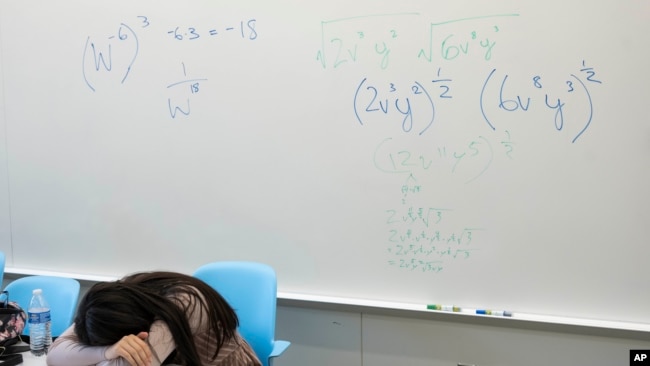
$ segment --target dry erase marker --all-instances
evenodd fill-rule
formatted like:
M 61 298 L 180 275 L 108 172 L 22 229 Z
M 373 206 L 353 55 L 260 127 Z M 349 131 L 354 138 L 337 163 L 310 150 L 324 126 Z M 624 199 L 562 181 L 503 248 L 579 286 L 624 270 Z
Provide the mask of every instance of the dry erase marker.
M 508 311 L 492 310 L 487 310 L 477 309 L 475 314 L 485 315 L 498 316 L 511 317 L 512 313 Z
M 445 305 L 429 304 L 428 306 L 427 304 L 427 309 L 432 310 L 444 311 L 455 312 L 460 312 L 461 308 L 457 306 L 449 305 Z

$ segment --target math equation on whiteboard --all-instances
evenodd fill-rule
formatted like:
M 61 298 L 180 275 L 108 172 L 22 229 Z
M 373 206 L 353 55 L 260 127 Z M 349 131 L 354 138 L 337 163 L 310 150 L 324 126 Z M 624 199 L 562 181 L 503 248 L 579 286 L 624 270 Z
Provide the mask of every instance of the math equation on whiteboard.
M 603 84 L 597 65 L 588 59 L 576 58 L 566 66 L 546 71 L 511 62 L 495 62 L 512 44 L 508 42 L 525 16 L 515 13 L 472 17 L 429 22 L 420 13 L 415 12 L 352 17 L 323 21 L 320 46 L 316 53 L 315 62 L 324 70 L 332 72 L 358 70 L 356 79 L 347 86 L 352 99 L 350 124 L 373 131 L 386 131 L 370 153 L 373 166 L 394 182 L 395 203 L 384 210 L 386 264 L 396 269 L 425 273 L 444 273 L 446 268 L 469 262 L 485 248 L 482 240 L 490 229 L 480 221 L 463 221 L 463 217 L 471 217 L 457 208 L 439 204 L 433 193 L 440 187 L 425 183 L 447 177 L 458 187 L 475 184 L 500 161 L 514 161 L 517 157 L 518 131 L 534 123 L 537 130 L 574 146 L 588 138 L 594 115 L 594 92 Z M 451 119 L 446 111 L 456 106 L 467 112 L 470 121 Z M 416 141 L 427 148 L 414 150 L 412 141 Z M 455 136 L 439 136 L 454 130 Z M 404 140 L 403 136 L 411 136 L 420 140 Z
M 512 46 L 512 36 L 525 18 L 525 14 L 510 13 L 433 21 L 418 12 L 396 14 L 362 15 L 322 21 L 315 25 L 313 58 L 293 61 L 310 66 L 314 73 L 344 74 L 333 94 L 344 96 L 345 105 L 332 108 L 350 129 L 381 131 L 381 137 L 372 143 L 369 165 L 390 178 L 400 176 L 394 187 L 395 201 L 381 212 L 385 229 L 385 264 L 398 269 L 428 273 L 442 273 L 446 268 L 470 261 L 482 250 L 482 238 L 489 229 L 481 222 L 460 222 L 466 215 L 457 208 L 439 204 L 430 193 L 434 189 L 422 182 L 434 174 L 452 176 L 459 185 L 475 184 L 500 161 L 517 160 L 518 134 L 529 125 L 574 147 L 589 137 L 595 117 L 596 92 L 604 84 L 596 60 L 578 57 L 549 71 L 499 60 Z M 194 110 L 214 108 L 215 104 L 199 98 L 206 91 L 220 88 L 229 71 L 217 70 L 212 74 L 203 74 L 193 54 L 226 57 L 231 53 L 258 47 L 273 27 L 267 27 L 274 19 L 259 19 L 255 16 L 207 21 L 205 17 L 193 24 L 177 24 L 135 13 L 100 34 L 79 39 L 81 50 L 81 76 L 90 94 L 106 88 L 127 87 L 136 74 L 151 69 L 140 64 L 152 41 L 164 49 L 182 45 L 186 53 L 168 70 L 156 70 L 162 81 L 157 87 L 158 106 L 170 120 L 191 120 Z M 414 151 L 402 136 L 428 142 L 426 151 Z M 451 109 L 465 111 L 472 117 L 457 121 L 446 112 Z M 451 130 L 458 135 L 438 137 Z M 368 133 L 368 139 L 376 139 L 377 133 Z M 221 108 L 229 108 L 226 100 Z

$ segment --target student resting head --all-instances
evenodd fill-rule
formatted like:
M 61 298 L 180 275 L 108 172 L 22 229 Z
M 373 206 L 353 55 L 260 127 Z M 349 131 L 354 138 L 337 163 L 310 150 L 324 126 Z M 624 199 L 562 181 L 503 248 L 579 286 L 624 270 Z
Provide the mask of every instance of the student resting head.
M 132 274 L 117 281 L 97 283 L 86 292 L 79 304 L 73 325 L 52 344 L 47 357 L 48 366 L 62 365 L 71 360 L 94 363 L 122 358 L 133 365 L 157 365 L 166 360 L 185 365 L 261 365 L 250 346 L 237 333 L 238 320 L 234 311 L 220 294 L 204 282 L 192 276 L 174 272 L 157 271 Z

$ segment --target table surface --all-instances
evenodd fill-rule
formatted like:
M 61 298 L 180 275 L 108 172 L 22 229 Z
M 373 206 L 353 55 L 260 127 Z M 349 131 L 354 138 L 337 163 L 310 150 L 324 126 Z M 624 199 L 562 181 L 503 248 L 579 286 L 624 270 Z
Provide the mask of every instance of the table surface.
M 23 363 L 20 365 L 29 366 L 46 366 L 46 357 L 44 356 L 39 357 L 32 355 L 29 351 L 23 353 Z
M 28 351 L 21 353 L 23 357 L 23 363 L 19 365 L 28 366 L 46 366 L 46 357 L 44 356 L 38 357 L 33 355 Z M 17 346 L 27 346 L 27 343 L 22 342 L 18 342 Z

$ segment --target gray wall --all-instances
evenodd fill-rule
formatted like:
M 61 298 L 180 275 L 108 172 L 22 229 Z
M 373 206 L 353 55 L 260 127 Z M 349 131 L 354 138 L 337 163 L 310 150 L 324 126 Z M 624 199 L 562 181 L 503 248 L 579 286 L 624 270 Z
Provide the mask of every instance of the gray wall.
M 275 362 L 275 366 L 324 365 L 378 366 L 389 365 L 429 366 L 454 366 L 462 364 L 481 366 L 498 366 L 597 365 L 608 366 L 628 364 L 629 349 L 650 349 L 649 335 L 618 334 L 609 337 L 606 330 L 576 329 L 541 329 L 544 325 L 531 325 L 531 329 L 482 324 L 443 321 L 404 316 L 280 306 L 277 315 L 277 338 L 292 340 L 292 346 Z

